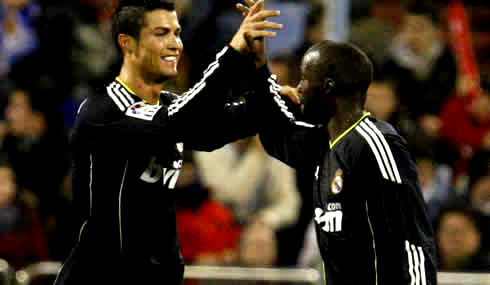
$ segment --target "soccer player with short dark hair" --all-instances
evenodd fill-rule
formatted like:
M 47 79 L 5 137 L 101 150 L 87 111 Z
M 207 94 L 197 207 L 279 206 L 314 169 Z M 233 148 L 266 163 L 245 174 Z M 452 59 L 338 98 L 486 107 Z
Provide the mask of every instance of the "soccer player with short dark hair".
M 259 1 L 253 6 L 228 46 L 218 53 L 215 59 L 204 72 L 202 79 L 188 91 L 180 96 L 162 90 L 164 81 L 177 76 L 177 65 L 183 49 L 180 33 L 180 27 L 173 1 L 165 0 L 123 0 L 114 15 L 113 30 L 114 39 L 123 56 L 123 63 L 118 77 L 94 96 L 89 96 L 80 106 L 72 139 L 73 151 L 73 172 L 72 189 L 80 227 L 79 240 L 57 276 L 56 285 L 91 284 L 182 284 L 184 267 L 177 240 L 173 189 L 183 162 L 183 148 L 210 151 L 240 138 L 255 135 L 257 131 L 245 104 L 226 104 L 226 97 L 237 77 L 246 75 L 250 83 L 267 81 L 268 72 L 263 49 L 263 38 L 274 37 L 275 33 L 266 29 L 278 29 L 282 26 L 266 20 L 280 12 L 263 9 L 263 0 Z M 272 102 L 274 96 L 263 96 Z
M 309 48 L 302 60 L 301 69 L 302 77 L 297 89 L 285 86 L 280 92 L 297 99 L 302 97 L 304 122 L 290 123 L 290 118 L 279 124 L 279 115 L 272 127 L 261 130 L 260 138 L 267 152 L 310 177 L 314 203 L 313 212 L 319 246 L 323 260 L 327 285 L 361 284 L 366 285 L 436 285 L 436 253 L 433 232 L 428 218 L 418 182 L 416 167 L 410 155 L 405 141 L 389 123 L 376 119 L 364 111 L 366 92 L 373 76 L 373 67 L 367 56 L 354 45 L 323 41 Z

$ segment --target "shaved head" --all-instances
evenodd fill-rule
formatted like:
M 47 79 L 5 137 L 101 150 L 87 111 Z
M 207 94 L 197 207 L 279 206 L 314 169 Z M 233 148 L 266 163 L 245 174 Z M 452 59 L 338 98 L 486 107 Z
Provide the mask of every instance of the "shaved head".
M 303 57 L 302 70 L 305 73 L 310 73 L 311 78 L 320 81 L 330 79 L 334 81 L 335 85 L 333 92 L 339 91 L 344 95 L 363 95 L 362 98 L 365 99 L 365 95 L 373 77 L 373 66 L 370 60 L 366 54 L 358 48 L 351 44 L 345 43 L 340 43 L 326 40 L 318 43 L 309 48 Z
M 304 120 L 313 124 L 325 124 L 340 111 L 338 107 L 341 103 L 343 112 L 351 112 L 355 110 L 363 110 L 365 103 L 367 90 L 373 78 L 373 66 L 366 54 L 356 47 L 347 43 L 340 43 L 326 40 L 318 43 L 309 48 L 303 57 L 301 67 L 301 80 L 297 87 L 300 94 L 303 99 L 303 108 Z

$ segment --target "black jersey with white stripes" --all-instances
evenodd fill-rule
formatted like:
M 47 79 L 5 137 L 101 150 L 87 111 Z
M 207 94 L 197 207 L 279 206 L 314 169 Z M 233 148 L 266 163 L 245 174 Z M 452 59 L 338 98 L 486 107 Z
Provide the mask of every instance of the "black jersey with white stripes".
M 176 182 L 183 164 L 183 148 L 209 151 L 220 147 L 227 143 L 256 134 L 257 130 L 252 110 L 248 109 L 247 104 L 225 104 L 227 95 L 236 77 L 240 75 L 235 66 L 242 66 L 251 81 L 256 80 L 266 83 L 269 74 L 267 68 L 257 71 L 247 59 L 231 48 L 226 48 L 216 55 L 216 59 L 205 71 L 202 80 L 181 96 L 162 91 L 160 104 L 152 105 L 141 100 L 119 77 L 107 86 L 98 94 L 87 98 L 80 107 L 72 139 L 73 151 L 73 176 L 72 187 L 80 228 L 79 241 L 72 254 L 65 263 L 56 284 L 179 284 L 183 274 L 183 264 L 177 241 L 174 200 Z M 272 96 L 263 96 L 264 99 L 274 100 Z M 103 283 L 105 277 L 109 283 Z
M 358 284 L 383 285 L 394 284 L 417 285 L 436 285 L 436 255 L 434 238 L 418 183 L 416 167 L 409 154 L 405 140 L 387 122 L 376 120 L 367 113 L 334 141 L 328 141 L 328 134 L 322 133 L 320 129 L 294 125 L 267 133 L 261 133 L 261 140 L 266 150 L 271 154 L 301 171 L 310 173 L 314 204 L 312 213 L 316 228 L 317 238 L 323 261 L 328 285 Z

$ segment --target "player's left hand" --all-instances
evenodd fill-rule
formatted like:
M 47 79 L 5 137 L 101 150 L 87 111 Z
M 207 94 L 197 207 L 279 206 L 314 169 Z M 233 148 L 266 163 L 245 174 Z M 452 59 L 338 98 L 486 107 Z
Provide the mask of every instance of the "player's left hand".
M 250 33 L 246 33 L 244 35 L 249 51 L 254 55 L 254 59 L 256 67 L 259 68 L 266 64 L 265 49 L 265 41 L 263 36 L 256 37 L 252 37 Z M 254 15 L 260 12 L 264 12 L 264 1 L 262 0 L 257 1 L 251 0 L 245 0 L 249 8 L 240 3 L 236 3 L 236 8 L 240 11 L 245 19 Z M 279 25 L 274 28 L 282 28 L 282 25 Z

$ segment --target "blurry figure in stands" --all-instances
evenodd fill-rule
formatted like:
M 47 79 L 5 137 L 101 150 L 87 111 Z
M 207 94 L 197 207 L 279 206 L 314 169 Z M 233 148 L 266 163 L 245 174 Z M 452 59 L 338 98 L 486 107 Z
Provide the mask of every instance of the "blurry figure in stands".
M 436 137 L 440 127 L 439 113 L 442 105 L 455 87 L 457 69 L 454 58 L 448 45 L 439 9 L 433 4 L 418 1 L 411 4 L 403 17 L 402 26 L 393 39 L 388 49 L 390 53 L 390 58 L 381 68 L 382 73 L 392 76 L 396 81 L 396 94 L 400 97 L 401 113 L 400 130 L 406 137 L 410 146 L 415 141 L 424 136 L 432 140 Z
M 2 150 L 8 153 L 13 167 L 16 173 L 19 188 L 31 190 L 38 200 L 42 223 L 49 235 L 50 249 L 53 259 L 63 259 L 69 252 L 72 241 L 66 231 L 70 230 L 69 216 L 70 208 L 69 185 L 64 184 L 70 174 L 69 170 L 70 164 L 70 150 L 62 119 L 59 114 L 49 96 L 51 93 L 42 89 L 36 89 L 37 85 L 26 88 L 18 86 L 12 90 L 5 113 L 7 125 L 7 130 L 1 146 Z
M 441 112 L 441 128 L 439 132 L 439 140 L 446 142 L 448 146 L 448 150 L 445 156 L 450 158 L 450 162 L 454 172 L 454 177 L 455 191 L 462 195 L 468 188 L 468 165 L 475 152 L 481 150 L 490 150 L 490 74 L 482 74 L 480 82 L 482 91 L 481 95 L 473 99 L 467 98 L 458 91 L 448 99 Z
M 469 182 L 467 194 L 468 199 L 472 208 L 474 208 L 482 217 L 481 223 L 482 225 L 481 229 L 483 234 L 482 239 L 482 245 L 486 250 L 490 250 L 490 150 L 481 150 L 476 152 L 470 161 L 469 166 Z
M 490 267 L 490 256 L 488 251 L 482 249 L 482 238 L 480 220 L 478 213 L 461 203 L 456 202 L 449 204 L 442 209 L 439 217 L 434 226 L 438 243 L 439 257 L 439 271 L 468 272 L 488 272 Z
M 209 187 L 216 199 L 228 205 L 244 227 L 244 233 L 241 243 L 241 251 L 247 265 L 273 265 L 276 261 L 276 232 L 280 229 L 296 222 L 301 201 L 296 185 L 295 172 L 283 163 L 265 154 L 257 137 L 253 137 L 233 143 L 211 153 L 195 152 L 195 158 L 204 184 Z
M 0 153 L 0 257 L 6 260 L 16 270 L 40 261 L 45 261 L 49 259 L 49 253 L 46 235 L 41 225 L 38 211 L 33 204 L 32 197 L 18 187 L 16 180 L 16 174 L 9 162 L 6 153 Z
M 274 232 L 267 226 L 262 225 L 259 223 L 252 223 L 246 227 L 242 234 L 238 254 L 237 264 L 241 266 L 262 267 L 267 267 L 276 266 L 278 254 L 277 251 L 277 240 Z
M 184 165 L 181 171 L 179 179 L 176 185 L 175 193 L 176 197 L 176 212 L 178 237 L 182 255 L 186 264 L 203 265 L 229 265 L 236 262 L 238 245 L 240 237 L 241 230 L 235 219 L 232 212 L 222 203 L 209 194 L 208 189 L 201 183 L 198 171 L 192 159 L 192 153 L 186 152 L 184 156 Z
M 451 199 L 454 198 L 454 193 L 452 189 L 452 170 L 448 165 L 439 163 L 435 160 L 433 147 L 429 146 L 424 147 L 419 146 L 414 149 L 414 155 L 418 172 L 419 183 L 420 183 L 422 194 L 427 206 L 427 211 L 430 221 L 433 222 L 439 214 L 440 208 Z
M 0 73 L 7 71 L 14 65 L 21 61 L 25 58 L 33 54 L 38 50 L 40 45 L 39 36 L 36 30 L 35 23 L 40 11 L 40 8 L 36 1 L 28 0 L 5 0 L 0 8 L 2 15 L 3 13 L 2 22 L 0 25 L 0 31 L 1 40 L 7 60 L 8 61 L 0 63 Z
M 358 21 L 354 21 L 349 34 L 349 42 L 359 46 L 369 56 L 373 63 L 375 70 L 379 70 L 390 58 L 390 53 L 388 48 L 391 44 L 397 32 L 402 29 L 408 3 L 406 0 L 372 0 L 369 8 L 368 15 L 361 17 Z
M 393 124 L 397 123 L 395 117 L 396 117 L 399 111 L 399 100 L 396 94 L 395 89 L 396 88 L 393 84 L 393 82 L 388 79 L 378 78 L 373 81 L 369 87 L 367 93 L 366 98 L 365 109 L 373 114 L 374 117 L 379 120 L 384 120 Z
M 285 81 L 287 85 L 296 86 L 300 79 L 300 65 L 302 57 L 309 47 L 325 38 L 325 13 L 327 12 L 327 8 L 322 0 L 314 0 L 312 1 L 307 1 L 311 3 L 310 4 L 307 15 L 306 15 L 304 31 L 304 37 L 303 41 L 297 49 L 293 52 L 294 58 L 294 62 L 295 68 L 290 68 L 289 73 L 291 73 L 290 78 L 296 80 Z

